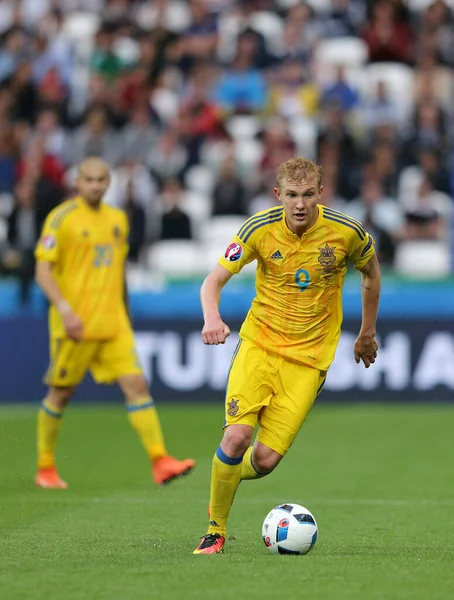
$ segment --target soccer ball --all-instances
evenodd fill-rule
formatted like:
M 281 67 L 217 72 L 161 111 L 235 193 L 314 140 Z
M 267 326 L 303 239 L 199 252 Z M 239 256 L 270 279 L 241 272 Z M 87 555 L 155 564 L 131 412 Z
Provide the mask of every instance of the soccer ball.
M 301 505 L 290 503 L 279 505 L 272 509 L 265 518 L 262 528 L 262 535 L 264 542 L 268 549 L 272 554 L 290 554 L 301 555 L 306 554 L 312 549 L 316 542 L 318 533 L 318 529 L 316 521 L 314 517 L 310 511 Z

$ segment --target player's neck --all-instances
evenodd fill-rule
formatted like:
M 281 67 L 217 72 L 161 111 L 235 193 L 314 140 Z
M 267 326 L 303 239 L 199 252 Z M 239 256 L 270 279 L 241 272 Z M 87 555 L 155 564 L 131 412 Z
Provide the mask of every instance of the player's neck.
M 102 201 L 100 200 L 96 202 L 90 202 L 87 200 L 82 196 L 80 196 L 81 199 L 85 206 L 91 210 L 95 211 L 99 211 L 100 210 L 102 205 Z

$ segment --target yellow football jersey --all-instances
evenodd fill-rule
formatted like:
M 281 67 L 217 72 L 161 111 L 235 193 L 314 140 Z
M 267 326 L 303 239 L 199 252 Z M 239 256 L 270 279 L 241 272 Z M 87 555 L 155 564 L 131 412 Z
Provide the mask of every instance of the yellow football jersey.
M 124 212 L 104 204 L 98 209 L 92 209 L 79 196 L 63 203 L 51 212 L 46 219 L 35 253 L 37 261 L 49 261 L 53 266 L 52 271 L 61 292 L 72 308 L 82 320 L 84 327 L 84 340 L 103 340 L 113 338 L 127 321 L 126 310 L 124 303 L 124 267 L 128 249 L 128 222 Z M 65 337 L 65 330 L 60 316 L 55 307 L 50 306 L 49 321 L 51 337 Z
M 327 370 L 332 362 L 339 339 L 342 320 L 342 288 L 349 260 L 358 269 L 365 265 L 375 253 L 374 241 L 360 223 L 344 214 L 320 205 L 316 223 L 300 238 L 287 227 L 283 206 L 260 212 L 246 220 L 218 262 L 233 274 L 238 273 L 250 261 L 257 259 L 256 286 L 256 295 L 240 331 L 240 337 L 268 350 L 291 360 L 322 370 Z

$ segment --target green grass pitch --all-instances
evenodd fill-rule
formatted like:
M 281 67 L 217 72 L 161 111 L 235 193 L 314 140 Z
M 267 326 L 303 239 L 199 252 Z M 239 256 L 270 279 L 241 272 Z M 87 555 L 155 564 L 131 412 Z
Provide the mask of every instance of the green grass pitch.
M 148 464 L 121 406 L 73 406 L 68 410 L 63 424 L 58 464 L 62 475 L 71 485 L 68 491 L 46 491 L 33 488 L 35 412 L 34 407 L 0 408 L 0 587 L 2 599 L 127 600 L 219 598 L 223 599 L 400 600 L 446 600 L 454 597 L 454 406 L 316 406 L 291 451 L 274 474 L 262 480 L 242 483 L 231 514 L 229 536 L 224 556 L 193 556 L 191 552 L 205 531 L 211 457 L 221 436 L 222 406 L 178 405 L 160 408 L 170 451 L 180 457 L 192 456 L 199 462 L 193 475 L 159 490 L 150 481 Z M 306 556 L 271 556 L 261 540 L 261 523 L 270 508 L 281 502 L 298 502 L 313 511 L 319 523 L 319 539 L 313 551 Z

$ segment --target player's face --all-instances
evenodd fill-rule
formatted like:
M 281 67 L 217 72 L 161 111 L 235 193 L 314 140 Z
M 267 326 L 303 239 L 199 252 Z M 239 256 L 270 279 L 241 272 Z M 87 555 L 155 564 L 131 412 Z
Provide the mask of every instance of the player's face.
M 316 181 L 308 181 L 304 180 L 296 183 L 282 180 L 279 188 L 275 188 L 274 192 L 277 197 L 283 204 L 287 224 L 290 230 L 296 234 L 301 235 L 307 230 L 315 224 L 318 216 L 318 205 L 323 189 Z
M 80 171 L 77 184 L 78 188 L 80 194 L 89 205 L 98 206 L 110 183 L 110 178 L 108 170 L 104 168 L 87 168 Z

